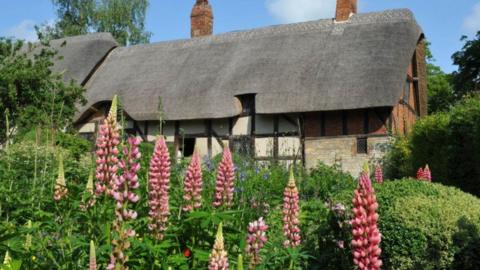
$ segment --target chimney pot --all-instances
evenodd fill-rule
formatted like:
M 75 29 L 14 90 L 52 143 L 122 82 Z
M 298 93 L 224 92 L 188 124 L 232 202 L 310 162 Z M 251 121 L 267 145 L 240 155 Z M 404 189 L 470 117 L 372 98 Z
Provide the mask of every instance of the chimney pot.
M 357 14 L 357 0 L 337 0 L 336 12 L 336 16 L 335 18 L 337 22 L 348 21 L 349 17 L 353 14 Z
M 208 0 L 197 0 L 192 10 L 191 17 L 191 38 L 198 37 L 212 35 L 213 31 L 213 13 L 211 5 L 209 5 Z

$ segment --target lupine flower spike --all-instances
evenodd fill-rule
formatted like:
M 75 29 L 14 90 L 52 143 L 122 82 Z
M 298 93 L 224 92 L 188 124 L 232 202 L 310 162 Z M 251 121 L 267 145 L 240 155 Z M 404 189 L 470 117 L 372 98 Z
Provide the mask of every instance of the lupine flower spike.
M 63 159 L 63 155 L 59 154 L 58 175 L 54 188 L 54 199 L 55 201 L 59 201 L 63 198 L 67 196 L 68 192 L 67 185 L 66 187 L 64 168 Z
M 383 183 L 383 172 L 381 167 L 378 163 L 376 166 L 375 173 L 375 181 L 378 183 Z
M 353 238 L 352 243 L 352 248 L 355 266 L 356 264 L 359 270 L 379 270 L 382 264 L 382 262 L 379 257 L 381 253 L 381 250 L 379 246 L 381 239 L 381 235 L 377 226 L 378 216 L 377 211 L 378 205 L 376 199 L 375 192 L 371 184 L 370 176 L 365 172 L 360 175 L 357 188 L 354 193 L 353 204 L 353 212 L 354 216 L 351 222 Z
M 256 265 L 261 262 L 260 251 L 267 241 L 266 230 L 267 232 L 268 227 L 261 216 L 259 219 L 253 222 L 249 223 L 248 227 L 247 244 L 246 252 L 250 259 L 250 269 L 254 269 Z
M 118 100 L 117 96 L 114 96 L 108 116 L 103 122 L 99 129 L 99 132 L 96 144 L 96 179 L 98 180 L 96 184 L 96 194 L 99 195 L 104 193 L 110 195 L 113 184 L 116 180 L 119 160 L 118 159 L 119 152 L 118 147 L 120 140 L 119 130 L 117 122 L 117 108 Z
M 27 251 L 30 250 L 30 249 L 32 245 L 32 237 L 30 233 L 29 232 L 26 236 L 25 243 L 24 242 L 24 247 Z M 32 221 L 30 220 L 28 220 L 27 225 L 27 229 L 32 229 Z
M 240 254 L 238 255 L 237 264 L 237 270 L 244 270 L 243 263 L 243 258 L 242 254 Z
M 216 238 L 214 244 L 213 249 L 209 257 L 209 264 L 208 269 L 211 270 L 229 270 L 228 256 L 226 251 L 224 247 L 224 241 L 222 229 L 222 223 L 220 223 L 217 231 Z
M 284 232 L 286 239 L 284 242 L 284 246 L 288 248 L 289 247 L 295 248 L 299 245 L 301 241 L 299 223 L 299 199 L 298 190 L 296 186 L 294 177 L 293 173 L 293 169 L 290 169 L 290 175 L 289 180 L 284 192 L 283 216 Z
M 420 167 L 417 172 L 416 179 L 419 180 L 423 180 L 424 174 L 423 169 Z
M 426 181 L 431 182 L 432 180 L 431 172 L 429 168 L 428 164 L 427 164 L 424 169 L 423 172 L 423 179 Z
M 11 264 L 12 260 L 12 258 L 11 258 L 8 250 L 7 250 L 4 257 L 3 265 L 6 265 L 7 266 Z
M 185 202 L 183 209 L 186 212 L 192 211 L 192 210 L 201 208 L 202 202 L 202 197 L 201 195 L 203 182 L 202 181 L 202 176 L 201 163 L 199 154 L 196 151 L 193 156 L 189 166 L 187 170 L 184 182 L 184 193 L 183 198 Z
M 213 204 L 214 207 L 224 206 L 229 207 L 233 204 L 234 184 L 235 175 L 234 166 L 231 153 L 228 147 L 224 147 L 223 156 L 221 161 L 218 166 L 217 173 L 216 185 L 215 190 L 215 196 Z
M 92 196 L 90 197 L 87 202 L 86 198 L 83 198 L 82 201 L 79 206 L 81 210 L 87 210 L 88 208 L 93 206 L 96 202 L 96 200 L 94 196 L 93 197 L 94 193 L 93 175 L 93 171 L 91 171 L 88 178 L 86 186 L 86 192 Z
M 149 175 L 149 205 L 150 209 L 149 212 L 150 220 L 148 226 L 154 237 L 159 240 L 163 239 L 166 230 L 168 225 L 168 218 L 170 214 L 169 204 L 170 166 L 170 159 L 167 146 L 163 137 L 159 137 L 156 143 L 153 155 L 150 162 Z
M 134 193 L 133 190 L 138 189 L 139 185 L 137 173 L 140 168 L 139 160 L 141 156 L 138 146 L 140 143 L 140 139 L 132 137 L 128 139 L 128 144 L 124 149 L 124 159 L 119 162 L 118 166 L 122 171 L 122 175 L 115 178 L 115 180 L 112 184 L 112 195 L 116 202 L 115 209 L 116 219 L 114 222 L 113 227 L 117 235 L 112 241 L 113 250 L 110 258 L 110 262 L 106 269 L 110 270 L 117 269 L 128 270 L 127 261 L 128 263 L 128 256 L 124 254 L 125 250 L 129 248 L 130 244 L 128 238 L 135 236 L 135 230 L 126 227 L 126 222 L 137 218 L 137 212 L 131 209 L 129 209 L 130 203 L 135 203 L 139 200 L 139 196 Z
M 89 270 L 97 270 L 96 258 L 96 254 L 95 247 L 93 240 L 91 240 L 90 243 L 89 260 Z

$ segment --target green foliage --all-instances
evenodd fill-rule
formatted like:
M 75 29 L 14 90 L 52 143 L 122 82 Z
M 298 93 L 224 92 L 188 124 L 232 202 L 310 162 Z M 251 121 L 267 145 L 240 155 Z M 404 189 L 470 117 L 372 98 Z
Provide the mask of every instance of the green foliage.
M 480 166 L 480 162 L 480 97 L 469 97 L 458 103 L 448 113 L 439 113 L 419 119 L 408 137 L 397 139 L 385 159 L 387 178 L 398 178 L 415 175 L 417 169 L 428 164 L 431 169 L 433 181 L 455 186 L 476 195 L 480 195 Z
M 474 196 L 464 193 L 457 189 L 436 184 L 414 180 L 405 179 L 394 181 L 388 181 L 381 185 L 374 184 L 379 205 L 379 227 L 382 234 L 382 259 L 384 263 L 384 269 L 449 269 L 455 265 L 471 264 L 478 265 L 480 261 L 474 261 L 477 257 L 466 254 L 466 247 L 478 249 L 478 242 L 474 245 L 475 234 L 480 226 L 480 200 Z M 333 201 L 342 203 L 351 209 L 351 198 L 354 190 L 346 190 L 336 195 Z M 465 226 L 459 225 L 467 221 L 470 229 L 465 233 Z M 338 233 L 336 229 L 332 228 L 330 234 Z
M 143 142 L 140 147 L 142 153 L 139 190 L 140 200 L 134 207 L 139 217 L 130 223 L 138 235 L 131 240 L 129 269 L 206 269 L 219 222 L 224 224 L 225 245 L 231 266 L 236 266 L 238 255 L 244 254 L 246 263 L 249 259 L 245 253 L 248 222 L 263 217 L 268 225 L 268 241 L 261 252 L 262 263 L 255 269 L 352 269 L 350 242 L 350 205 L 355 182 L 351 177 L 335 169 L 321 164 L 309 173 L 298 170 L 296 174 L 301 200 L 301 213 L 302 245 L 295 249 L 285 249 L 282 216 L 283 193 L 289 174 L 283 166 L 262 164 L 234 155 L 236 171 L 234 206 L 229 209 L 216 209 L 212 207 L 217 165 L 220 158 L 204 159 L 202 163 L 203 182 L 202 208 L 190 213 L 181 212 L 183 201 L 183 180 L 189 160 L 184 158 L 172 165 L 170 197 L 170 223 L 164 240 L 158 241 L 151 238 L 148 228 L 148 165 L 154 145 Z M 84 189 L 93 164 L 88 150 L 84 152 L 74 135 L 64 143 L 51 143 L 51 133 L 26 132 L 0 154 L 0 195 L 0 237 L 0 255 L 8 250 L 14 260 L 20 260 L 24 269 L 84 269 L 88 264 L 90 240 L 96 243 L 97 263 L 102 270 L 108 262 L 111 250 L 112 222 L 115 216 L 113 200 L 99 197 L 93 207 L 85 208 L 86 203 L 94 197 Z M 444 269 L 454 265 L 467 269 L 478 264 L 478 232 L 480 221 L 480 201 L 453 188 L 411 180 L 403 180 L 376 185 L 380 207 L 380 227 L 383 237 L 382 247 L 386 269 Z M 53 200 L 53 188 L 57 174 L 57 160 L 61 153 L 64 158 L 65 177 L 68 190 L 67 198 L 59 202 Z
M 66 84 L 62 78 L 62 74 L 51 73 L 52 60 L 56 53 L 45 44 L 43 49 L 38 49 L 39 53 L 34 53 L 30 47 L 18 41 L 0 38 L 0 113 L 7 113 L 10 121 L 10 127 L 15 127 L 20 130 L 29 129 L 38 126 L 44 126 L 58 128 L 64 128 L 70 124 L 75 112 L 75 104 L 85 102 L 82 95 L 84 90 L 73 82 Z M 7 117 L 0 117 L 0 130 L 6 130 Z M 4 141 L 6 132 L 0 132 L 0 142 Z
M 452 55 L 453 63 L 458 66 L 458 71 L 453 73 L 453 83 L 456 95 L 460 97 L 473 92 L 480 90 L 480 30 L 472 40 L 467 40 L 466 36 L 461 37 L 461 41 L 465 41 L 463 48 L 459 51 Z
M 48 39 L 87 34 L 91 32 L 110 32 L 117 41 L 119 43 L 123 45 L 133 45 L 137 44 L 148 43 L 151 33 L 145 31 L 145 20 L 146 12 L 149 2 L 146 0 L 52 0 L 57 10 L 58 20 L 54 27 L 46 25 L 37 28 L 39 33 L 40 37 Z
M 396 179 L 401 178 L 407 175 L 411 175 L 414 170 L 411 161 L 411 151 L 408 138 L 403 136 L 397 136 L 392 143 L 383 161 L 385 177 L 389 179 Z
M 431 43 L 427 42 L 425 44 L 426 51 L 427 69 L 428 104 L 429 113 L 439 112 L 442 111 L 446 111 L 454 104 L 456 100 L 451 83 L 451 75 L 444 73 L 439 66 L 435 65 L 435 60 L 429 48 Z
M 343 172 L 334 167 L 330 167 L 322 163 L 319 163 L 318 166 L 313 169 L 307 177 L 306 175 L 306 179 L 301 185 L 301 190 L 302 188 L 301 196 L 307 200 L 312 199 L 319 199 L 317 200 L 325 201 L 330 198 L 335 194 L 345 189 L 354 187 L 356 183 L 351 175 Z

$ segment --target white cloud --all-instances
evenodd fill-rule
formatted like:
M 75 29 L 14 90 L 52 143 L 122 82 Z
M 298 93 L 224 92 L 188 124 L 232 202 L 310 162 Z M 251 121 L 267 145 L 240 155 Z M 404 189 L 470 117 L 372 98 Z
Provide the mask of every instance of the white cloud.
M 272 14 L 283 22 L 288 23 L 306 21 L 319 19 L 326 18 L 332 18 L 335 16 L 336 0 L 266 0 L 266 4 L 269 11 Z
M 464 21 L 464 27 L 470 31 L 471 31 L 475 32 L 480 31 L 480 2 L 473 6 L 473 11 Z
M 28 41 L 36 41 L 37 39 L 37 35 L 34 26 L 35 26 L 35 22 L 31 20 L 26 19 L 21 22 L 17 25 L 12 27 L 6 31 L 6 36 L 11 37 L 13 37 L 17 39 L 22 39 Z

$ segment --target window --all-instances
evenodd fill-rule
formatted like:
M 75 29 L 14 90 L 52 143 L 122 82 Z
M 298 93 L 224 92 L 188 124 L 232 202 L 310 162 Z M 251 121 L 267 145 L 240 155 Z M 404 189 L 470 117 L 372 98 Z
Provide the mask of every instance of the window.
M 246 94 L 242 95 L 238 95 L 237 97 L 240 101 L 241 102 L 242 110 L 241 116 L 246 116 L 254 114 L 255 110 L 255 95 L 257 94 Z
M 357 140 L 357 154 L 368 154 L 368 142 L 367 137 L 358 137 Z

